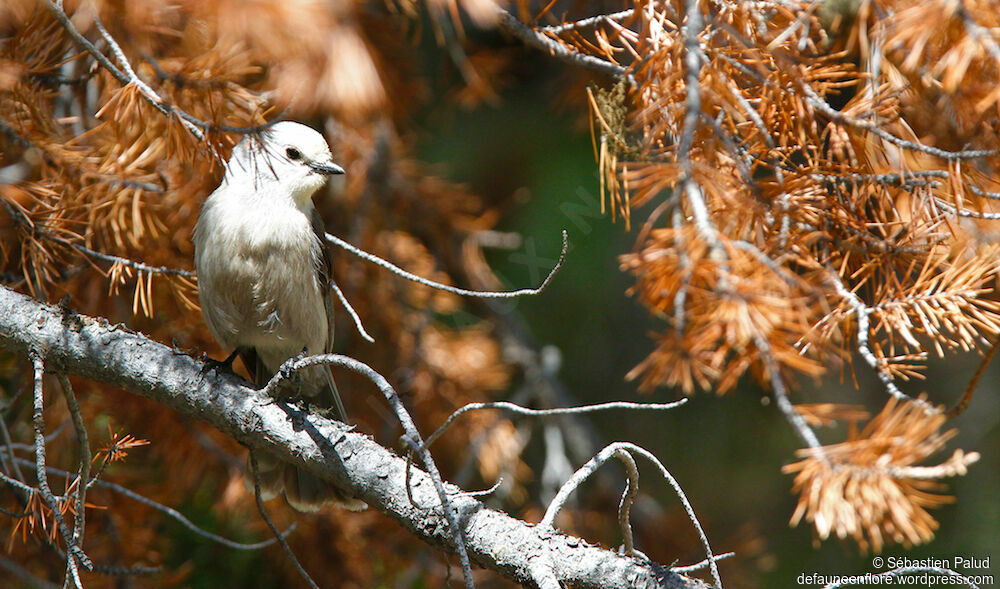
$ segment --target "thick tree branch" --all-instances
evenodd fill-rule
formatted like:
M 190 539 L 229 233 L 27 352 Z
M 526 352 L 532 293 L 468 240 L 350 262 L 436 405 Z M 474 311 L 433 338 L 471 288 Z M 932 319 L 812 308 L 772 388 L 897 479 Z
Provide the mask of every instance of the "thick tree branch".
M 47 369 L 78 375 L 122 388 L 213 426 L 250 447 L 265 450 L 336 483 L 394 519 L 423 540 L 444 550 L 452 550 L 452 535 L 439 509 L 421 509 L 408 501 L 405 478 L 406 462 L 365 435 L 356 433 L 343 424 L 308 413 L 295 406 L 272 401 L 245 387 L 239 377 L 207 371 L 203 362 L 105 320 L 81 315 L 42 303 L 6 288 L 0 288 L 0 347 L 20 354 L 36 348 L 45 355 Z M 446 486 L 458 514 L 470 556 L 477 563 L 527 585 L 536 587 L 536 570 L 541 562 L 561 582 L 575 587 L 630 588 L 705 588 L 701 581 L 678 575 L 649 561 L 623 556 L 551 530 L 542 530 L 488 507 L 451 485 Z M 440 506 L 440 501 L 428 475 L 413 468 L 410 488 L 418 506 Z

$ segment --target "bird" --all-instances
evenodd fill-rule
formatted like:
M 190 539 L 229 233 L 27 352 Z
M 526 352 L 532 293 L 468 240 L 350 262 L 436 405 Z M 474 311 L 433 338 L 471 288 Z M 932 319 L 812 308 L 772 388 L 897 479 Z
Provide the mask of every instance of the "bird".
M 263 387 L 288 359 L 304 354 L 331 352 L 334 332 L 334 306 L 330 284 L 332 265 L 323 222 L 311 199 L 330 177 L 346 171 L 332 160 L 330 148 L 322 134 L 308 126 L 294 121 L 282 121 L 242 138 L 226 163 L 224 179 L 203 203 L 193 236 L 200 305 L 208 329 L 225 350 L 234 350 L 227 362 L 239 355 L 257 387 Z M 288 503 L 299 512 L 316 512 L 326 504 L 355 511 L 366 508 L 366 504 L 309 472 L 282 461 L 269 452 L 254 451 L 262 499 L 269 500 L 283 492 Z M 315 366 L 296 373 L 298 393 L 314 406 L 332 409 L 341 421 L 347 422 L 347 416 L 329 366 Z M 248 461 L 247 488 L 253 489 Z

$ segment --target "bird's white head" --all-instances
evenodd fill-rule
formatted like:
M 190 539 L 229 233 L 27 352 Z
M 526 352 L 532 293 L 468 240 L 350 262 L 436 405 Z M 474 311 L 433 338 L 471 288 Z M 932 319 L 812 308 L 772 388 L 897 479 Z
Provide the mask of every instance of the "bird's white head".
M 225 184 L 248 187 L 251 194 L 268 195 L 273 198 L 290 197 L 298 207 L 307 207 L 314 193 L 323 186 L 329 175 L 344 174 L 343 168 L 333 162 L 328 144 L 321 134 L 308 126 L 292 121 L 281 121 L 257 134 L 245 136 L 234 149 L 226 167 Z

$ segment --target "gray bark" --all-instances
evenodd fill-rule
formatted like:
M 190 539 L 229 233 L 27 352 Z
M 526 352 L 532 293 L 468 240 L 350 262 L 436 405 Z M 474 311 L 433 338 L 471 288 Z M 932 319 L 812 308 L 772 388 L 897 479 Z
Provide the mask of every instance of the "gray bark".
M 245 386 L 245 382 L 235 376 L 205 370 L 203 362 L 119 325 L 42 303 L 0 286 L 0 347 L 20 354 L 32 349 L 44 354 L 48 370 L 81 376 L 118 387 L 211 425 L 251 448 L 263 449 L 331 481 L 403 525 L 422 540 L 444 550 L 453 551 L 453 541 L 432 482 L 424 472 L 413 466 L 411 487 L 416 506 L 407 498 L 405 476 L 406 462 L 367 436 L 350 430 L 344 424 L 305 412 L 294 405 L 275 403 Z M 457 487 L 446 485 L 464 531 L 470 556 L 475 563 L 529 586 L 551 586 L 554 579 L 574 587 L 613 588 L 704 588 L 703 582 L 678 575 L 654 563 L 620 555 L 558 532 L 542 530 L 461 494 Z

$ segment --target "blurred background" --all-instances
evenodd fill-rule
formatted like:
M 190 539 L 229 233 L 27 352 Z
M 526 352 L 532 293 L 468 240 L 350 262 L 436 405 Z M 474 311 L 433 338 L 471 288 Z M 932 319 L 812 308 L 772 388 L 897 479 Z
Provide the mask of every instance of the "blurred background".
M 557 259 L 564 229 L 570 244 L 565 266 L 542 295 L 495 303 L 440 294 L 408 283 L 342 251 L 336 253 L 336 277 L 377 342 L 363 343 L 345 314 L 338 315 L 337 350 L 369 363 L 390 379 L 427 435 L 456 408 L 473 401 L 510 400 L 537 408 L 613 401 L 668 402 L 684 396 L 666 387 L 644 394 L 626 376 L 657 345 L 650 335 L 667 326 L 628 294 L 635 280 L 620 269 L 620 256 L 634 250 L 640 226 L 604 212 L 585 89 L 610 87 L 612 82 L 526 47 L 489 26 L 489 2 L 464 2 L 457 22 L 446 16 L 455 4 L 339 2 L 213 2 L 96 3 L 73 20 L 89 38 L 97 38 L 93 15 L 99 13 L 140 72 L 172 102 L 206 120 L 229 124 L 255 124 L 282 114 L 324 130 L 347 176 L 316 198 L 331 232 L 423 276 L 474 289 L 512 289 L 538 285 Z M 719 565 L 727 588 L 793 587 L 799 574 L 851 575 L 882 571 L 853 542 L 817 541 L 810 525 L 788 526 L 798 500 L 782 467 L 794 461 L 801 443 L 763 389 L 746 379 L 727 395 L 699 392 L 670 412 L 610 411 L 583 417 L 541 419 L 481 411 L 462 418 L 433 449 L 444 476 L 470 490 L 505 482 L 484 502 L 536 523 L 556 489 L 574 470 L 611 441 L 632 441 L 657 455 L 685 490 L 716 552 L 737 553 Z M 200 203 L 221 178 L 220 161 L 149 108 L 129 102 L 115 81 L 85 60 L 47 13 L 28 1 L 0 8 L 2 38 L 0 107 L 5 133 L 0 164 L 27 168 L 22 178 L 0 186 L 0 195 L 38 219 L 68 229 L 90 248 L 155 264 L 192 268 L 191 231 Z M 268 536 L 241 481 L 245 449 L 215 431 L 124 392 L 80 380 L 78 386 L 96 449 L 120 431 L 151 442 L 107 469 L 104 477 L 174 507 L 205 529 L 248 543 Z M 21 224 L 0 220 L 6 285 L 53 302 L 71 294 L 72 308 L 123 323 L 188 352 L 224 357 L 201 323 L 194 284 L 158 277 L 144 294 L 130 274 L 114 275 L 65 244 L 26 239 Z M 88 551 L 110 563 L 161 565 L 164 572 L 148 577 L 87 576 L 88 586 L 296 587 L 301 581 L 278 547 L 236 552 L 194 535 L 178 523 L 111 493 L 96 488 Z M 322 587 L 458 587 L 460 568 L 379 513 L 301 516 L 277 500 L 267 506 L 282 527 L 299 522 L 290 544 Z M 997 366 L 990 366 L 968 410 L 951 424 L 959 431 L 935 464 L 958 448 L 983 454 L 967 475 L 945 483 L 957 502 L 932 511 L 940 526 L 933 542 L 914 548 L 889 545 L 880 556 L 1000 558 L 1000 401 Z M 636 547 L 658 563 L 686 565 L 704 559 L 703 550 L 676 497 L 651 465 L 640 463 L 641 495 L 633 511 Z M 558 522 L 561 530 L 611 548 L 622 543 L 615 514 L 625 478 L 618 464 L 609 464 L 580 490 Z M 884 389 L 862 363 L 828 372 L 821 381 L 801 380 L 792 401 L 851 403 L 876 414 L 886 401 Z M 931 361 L 926 380 L 905 383 L 904 391 L 949 406 L 956 402 L 981 360 L 976 353 Z M 15 441 L 31 440 L 27 362 L 4 352 L 0 354 L 3 417 Z M 391 448 L 399 434 L 398 425 L 370 385 L 361 379 L 337 375 L 359 427 Z M 63 570 L 43 541 L 0 516 L 9 538 L 7 557 L 41 578 L 59 581 Z M 93 157 L 72 160 L 77 167 L 163 185 L 164 193 L 122 193 L 36 155 L 64 162 L 75 150 Z M 71 470 L 75 464 L 72 437 L 67 429 L 52 442 L 50 461 Z M 617 4 L 581 2 L 564 7 L 582 14 L 612 12 Z M 55 394 L 46 415 L 53 428 L 66 421 L 66 408 Z M 208 139 L 224 159 L 238 135 L 219 132 Z M 83 78 L 64 101 L 65 85 L 50 82 L 54 72 Z M 477 571 L 478 587 L 512 586 L 494 573 Z M 819 431 L 824 442 L 843 441 L 847 426 Z M 633 219 L 646 219 L 653 205 L 633 211 Z M 110 214 L 72 216 L 90 208 Z M 134 154 L 151 149 L 152 161 Z

